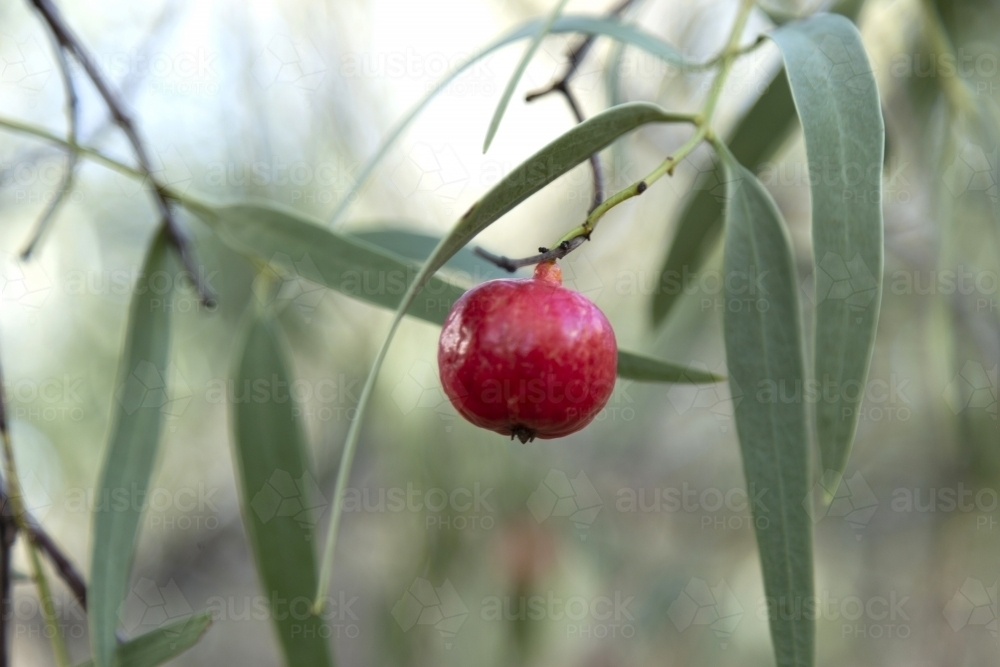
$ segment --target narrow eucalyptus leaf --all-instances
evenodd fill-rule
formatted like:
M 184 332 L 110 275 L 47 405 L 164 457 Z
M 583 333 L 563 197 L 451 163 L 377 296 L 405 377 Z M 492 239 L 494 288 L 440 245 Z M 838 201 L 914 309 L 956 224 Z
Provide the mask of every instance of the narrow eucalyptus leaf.
M 724 259 L 727 308 L 724 317 L 724 333 L 729 379 L 748 492 L 756 500 L 751 506 L 761 564 L 771 633 L 778 667 L 813 667 L 815 655 L 815 617 L 809 614 L 807 605 L 813 600 L 812 521 L 810 517 L 810 471 L 807 411 L 800 392 L 805 380 L 801 322 L 798 299 L 798 287 L 790 241 L 775 203 L 754 175 L 728 154 L 725 159 L 727 201 Z
M 212 621 L 210 613 L 205 612 L 193 615 L 167 624 L 162 627 L 119 645 L 116 649 L 113 663 L 115 667 L 156 667 L 174 658 L 193 646 L 205 633 Z M 93 661 L 87 661 L 78 667 L 93 667 Z
M 98 499 L 113 498 L 126 491 L 132 497 L 144 497 L 153 469 L 160 440 L 164 400 L 168 387 L 167 367 L 172 293 L 163 294 L 149 288 L 150 277 L 161 272 L 176 279 L 180 269 L 162 229 L 155 237 L 148 251 L 130 307 L 124 351 L 120 362 L 117 389 L 112 401 L 111 434 L 96 490 Z M 94 508 L 88 611 L 90 639 L 94 662 L 100 667 L 111 667 L 116 645 L 116 631 L 121 621 L 122 605 L 128 593 L 133 554 L 141 520 L 142 508 L 138 503 L 127 503 L 123 508 L 114 503 L 100 502 Z
M 885 134 L 877 86 L 857 28 L 846 17 L 820 13 L 804 21 L 789 23 L 769 35 L 782 53 L 805 138 L 810 171 L 819 170 L 809 181 L 812 201 L 812 235 L 814 262 L 814 290 L 810 290 L 815 304 L 814 379 L 824 387 L 834 387 L 815 403 L 815 422 L 824 475 L 837 479 L 844 471 L 857 426 L 875 339 L 881 300 L 883 263 L 882 173 L 884 157 Z
M 234 456 L 242 499 L 243 518 L 262 589 L 278 599 L 292 601 L 285 613 L 271 615 L 288 667 L 307 665 L 321 667 L 332 664 L 322 619 L 308 614 L 308 604 L 316 588 L 315 526 L 328 503 L 310 466 L 292 396 L 286 390 L 294 384 L 286 358 L 285 346 L 273 322 L 263 315 L 251 321 L 234 380 L 236 387 L 254 387 L 255 398 L 261 385 L 270 388 L 262 400 L 236 401 L 232 407 L 235 446 Z M 290 495 L 298 499 L 300 507 L 294 512 L 286 511 L 285 498 Z M 294 607 L 297 600 L 300 605 L 297 613 Z

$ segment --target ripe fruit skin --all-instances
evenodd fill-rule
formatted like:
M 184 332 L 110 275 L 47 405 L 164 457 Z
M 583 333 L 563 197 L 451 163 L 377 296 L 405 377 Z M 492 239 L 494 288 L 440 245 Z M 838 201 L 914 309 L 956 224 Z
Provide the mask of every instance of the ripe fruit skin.
M 584 296 L 561 285 L 561 270 L 551 261 L 537 266 L 533 279 L 495 279 L 472 288 L 455 303 L 444 324 L 439 343 L 438 360 L 442 386 L 457 411 L 475 425 L 528 442 L 536 437 L 546 439 L 566 436 L 586 426 L 606 404 L 613 390 L 617 367 L 617 347 L 612 327 L 601 311 Z

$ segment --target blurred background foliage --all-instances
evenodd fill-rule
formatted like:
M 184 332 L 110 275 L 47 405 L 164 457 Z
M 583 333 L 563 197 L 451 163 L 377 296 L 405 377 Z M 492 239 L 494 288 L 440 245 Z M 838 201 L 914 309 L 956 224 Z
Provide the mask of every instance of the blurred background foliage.
M 447 403 L 436 377 L 436 327 L 407 320 L 384 366 L 352 478 L 331 597 L 344 602 L 326 626 L 340 664 L 771 664 L 765 605 L 727 388 L 620 383 L 596 423 L 570 438 L 521 446 L 466 424 Z M 987 1 L 866 0 L 857 17 L 882 95 L 888 146 L 885 168 L 886 281 L 873 366 L 843 496 L 816 523 L 817 592 L 826 605 L 819 621 L 819 664 L 981 664 L 996 654 L 1000 460 L 996 396 L 1000 343 L 997 100 L 1000 95 L 1000 5 Z M 531 1 L 168 2 L 65 6 L 66 14 L 136 112 L 159 178 L 182 191 L 226 201 L 262 196 L 328 220 L 383 135 L 445 72 L 504 30 L 548 11 L 550 3 Z M 0 274 L 0 338 L 15 447 L 32 510 L 86 570 L 92 493 L 105 441 L 130 293 L 156 220 L 150 200 L 138 184 L 89 161 L 34 260 L 17 259 L 37 217 L 58 186 L 64 156 L 36 139 L 5 133 L 0 140 Z M 176 615 L 210 608 L 217 620 L 203 640 L 175 664 L 276 664 L 280 652 L 267 616 L 253 612 L 259 588 L 245 539 L 232 469 L 228 403 L 241 392 L 229 380 L 242 313 L 254 301 L 253 266 L 218 242 L 196 218 L 185 216 L 219 308 L 205 310 L 187 287 L 174 300 L 172 364 L 163 401 L 165 439 L 134 569 L 134 581 L 152 580 L 162 596 L 145 599 L 124 620 L 125 629 L 136 634 Z M 473 67 L 440 95 L 385 159 L 340 225 L 420 257 L 420 240 L 386 232 L 399 229 L 439 237 L 492 183 L 573 123 L 563 100 L 520 101 L 559 71 L 572 36 L 550 36 L 530 65 L 489 154 L 479 150 L 491 111 L 521 50 L 508 47 Z M 691 289 L 656 326 L 650 315 L 669 241 L 689 197 L 714 187 L 710 154 L 702 149 L 648 193 L 612 210 L 594 239 L 563 262 L 567 283 L 593 299 L 612 320 L 621 345 L 674 361 L 722 367 L 720 249 L 710 243 Z M 288 494 L 303 523 L 325 525 L 341 445 L 388 313 L 301 280 L 286 280 L 273 300 L 293 356 L 296 402 L 314 459 L 319 496 Z M 0 7 L 0 113 L 65 133 L 62 85 L 46 33 L 23 2 Z M 708 75 L 684 75 L 637 51 L 600 40 L 572 84 L 589 116 L 616 100 L 654 100 L 668 109 L 695 110 L 706 90 Z M 589 205 L 591 176 L 583 164 L 482 234 L 481 244 L 497 253 L 526 256 L 579 222 Z M 710 58 L 722 44 L 735 11 L 735 1 L 645 0 L 626 15 L 695 59 Z M 757 169 L 791 227 L 800 266 L 809 266 L 808 171 L 801 135 L 795 128 Z M 647 126 L 603 154 L 611 190 L 637 180 L 687 137 L 688 128 Z M 723 94 L 718 123 L 734 128 L 778 70 L 777 50 L 767 44 L 737 64 Z M 48 652 L 31 586 L 17 586 L 11 626 L 15 664 L 47 664 Z M 80 83 L 81 141 L 129 162 L 129 150 L 93 89 Z M 512 620 L 494 612 L 532 596 L 602 602 L 580 619 L 554 613 Z M 770 0 L 750 18 L 749 32 L 820 8 L 823 3 Z M 60 621 L 75 656 L 86 655 L 85 623 L 59 588 Z M 468 285 L 496 274 L 472 260 L 460 268 Z M 567 12 L 604 13 L 604 3 L 579 0 Z M 774 139 L 775 127 L 741 128 Z M 811 282 L 802 271 L 807 321 Z M 959 57 L 950 69 L 943 43 Z M 407 508 L 387 502 L 402 491 Z M 408 623 L 414 604 L 427 613 Z

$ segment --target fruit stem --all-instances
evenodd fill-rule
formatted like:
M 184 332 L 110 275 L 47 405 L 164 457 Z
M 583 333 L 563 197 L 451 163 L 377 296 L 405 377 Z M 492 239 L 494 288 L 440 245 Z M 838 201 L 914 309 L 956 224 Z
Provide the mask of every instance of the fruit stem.
M 557 285 L 562 285 L 562 272 L 560 268 L 554 260 L 546 260 L 537 265 L 533 275 L 534 279 L 543 281 Z

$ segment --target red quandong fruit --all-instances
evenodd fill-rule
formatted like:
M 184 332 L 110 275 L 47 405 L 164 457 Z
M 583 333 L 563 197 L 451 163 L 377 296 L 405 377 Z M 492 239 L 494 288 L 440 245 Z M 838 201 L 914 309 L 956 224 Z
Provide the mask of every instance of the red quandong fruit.
M 442 387 L 459 413 L 473 424 L 527 442 L 536 438 L 551 439 L 574 433 L 590 423 L 607 402 L 613 391 L 617 367 L 617 346 L 612 327 L 598 307 L 581 294 L 563 287 L 560 268 L 553 262 L 539 263 L 532 279 L 495 279 L 472 288 L 455 303 L 445 321 L 439 342 L 438 361 Z

